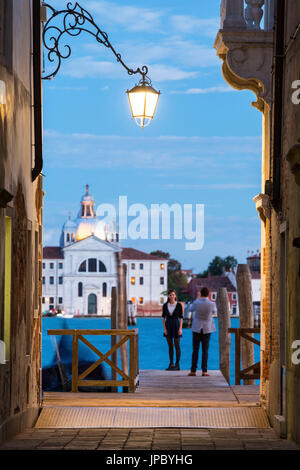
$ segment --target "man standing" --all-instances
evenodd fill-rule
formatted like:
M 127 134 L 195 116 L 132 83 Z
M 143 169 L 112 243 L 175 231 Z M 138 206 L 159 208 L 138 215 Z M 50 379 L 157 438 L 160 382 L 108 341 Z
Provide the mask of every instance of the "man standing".
M 200 293 L 200 298 L 195 300 L 190 307 L 190 309 L 193 313 L 193 320 L 191 329 L 193 333 L 193 349 L 191 371 L 188 375 L 191 376 L 196 376 L 196 372 L 198 361 L 198 359 L 200 340 L 202 344 L 202 362 L 201 366 L 202 370 L 202 376 L 210 376 L 207 372 L 208 351 L 210 336 L 212 332 L 216 331 L 216 330 L 212 314 L 217 312 L 216 304 L 208 299 L 209 291 L 207 287 L 202 287 Z

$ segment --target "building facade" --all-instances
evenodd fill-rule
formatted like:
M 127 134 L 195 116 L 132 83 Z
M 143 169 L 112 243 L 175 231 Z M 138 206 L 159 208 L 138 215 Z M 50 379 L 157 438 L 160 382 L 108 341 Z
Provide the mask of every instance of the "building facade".
M 300 249 L 300 147 L 299 143 L 300 123 L 299 91 L 300 47 L 300 3 L 292 0 L 267 0 L 259 2 L 252 0 L 222 0 L 220 29 L 217 35 L 214 46 L 221 61 L 223 77 L 231 86 L 239 90 L 246 89 L 253 91 L 257 99 L 252 105 L 262 113 L 262 164 L 261 193 L 255 196 L 254 200 L 261 222 L 261 374 L 260 399 L 268 414 L 271 422 L 281 435 L 300 442 L 300 363 L 295 352 L 300 336 Z
M 69 218 L 63 226 L 60 241 L 60 246 L 54 247 L 43 247 L 43 275 L 42 280 L 43 288 L 42 303 L 43 311 L 56 310 L 68 315 L 96 315 L 109 316 L 111 312 L 111 297 L 112 287 L 117 287 L 117 266 L 116 253 L 121 253 L 122 264 L 127 266 L 127 297 L 135 306 L 138 314 L 158 310 L 166 300 L 167 280 L 167 265 L 168 261 L 132 248 L 121 248 L 118 232 L 114 221 L 109 225 L 102 222 L 96 215 L 94 198 L 90 195 L 88 185 L 85 194 L 81 199 L 79 212 L 77 218 L 73 220 Z
M 40 43 L 40 5 L 30 0 L 13 1 L 0 1 L 0 397 L 0 441 L 7 439 L 24 428 L 32 426 L 39 413 L 41 386 L 41 309 L 42 209 L 43 197 L 41 169 L 42 158 L 41 147 L 41 94 Z

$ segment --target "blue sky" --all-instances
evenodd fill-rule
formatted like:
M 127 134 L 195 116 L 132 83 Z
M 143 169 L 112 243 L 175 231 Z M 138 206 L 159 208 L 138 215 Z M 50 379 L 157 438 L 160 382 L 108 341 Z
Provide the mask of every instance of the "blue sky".
M 185 240 L 124 240 L 121 245 L 135 247 L 147 252 L 159 249 L 170 252 L 186 269 L 191 268 L 196 272 L 203 271 L 214 256 L 234 256 L 244 264 L 248 250 L 255 251 L 260 248 L 260 225 L 253 198 L 260 190 L 261 156 L 261 115 L 250 103 L 256 99 L 252 92 L 234 90 L 223 80 L 220 61 L 213 46 L 218 29 L 220 0 L 201 1 L 193 0 L 180 1 L 176 0 L 120 1 L 84 0 L 79 3 L 92 14 L 96 23 L 107 33 L 112 44 L 129 67 L 147 65 L 153 86 L 161 92 L 155 118 L 148 128 L 140 129 L 131 118 L 126 91 L 134 86 L 139 78 L 135 76 L 129 76 L 110 51 L 85 33 L 71 40 L 72 54 L 63 64 L 54 80 L 43 80 L 44 144 L 44 245 L 57 245 L 62 225 L 70 213 L 74 218 L 77 214 L 80 200 L 87 182 L 97 204 L 106 203 L 117 205 L 119 196 L 127 196 L 128 204 L 141 203 L 150 208 L 150 204 L 204 204 L 205 218 L 204 247 L 197 251 L 185 251 Z M 62 10 L 67 2 L 51 0 L 51 5 Z

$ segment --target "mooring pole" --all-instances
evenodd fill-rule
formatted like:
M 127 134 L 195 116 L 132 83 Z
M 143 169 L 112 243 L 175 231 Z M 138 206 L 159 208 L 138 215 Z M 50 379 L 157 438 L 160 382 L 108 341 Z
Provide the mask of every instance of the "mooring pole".
M 239 264 L 237 268 L 237 273 L 236 277 L 237 283 L 237 289 L 239 310 L 240 324 L 240 328 L 254 328 L 254 321 L 252 297 L 252 292 L 251 275 L 249 267 L 247 264 Z M 254 344 L 241 337 L 241 347 L 242 369 L 244 369 L 254 364 Z M 255 383 L 254 379 L 247 379 L 242 381 L 246 385 L 253 384 Z M 249 336 L 253 336 L 253 334 L 249 334 Z
M 230 385 L 230 358 L 231 336 L 228 330 L 230 327 L 230 312 L 228 295 L 227 290 L 225 287 L 218 289 L 216 302 L 217 308 L 218 321 L 219 341 L 219 364 L 220 370 L 228 384 Z

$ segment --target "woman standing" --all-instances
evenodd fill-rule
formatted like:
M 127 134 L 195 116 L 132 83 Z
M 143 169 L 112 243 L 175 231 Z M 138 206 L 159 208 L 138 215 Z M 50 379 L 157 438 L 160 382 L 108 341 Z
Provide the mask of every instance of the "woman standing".
M 177 300 L 176 293 L 173 289 L 168 291 L 168 301 L 163 305 L 162 318 L 164 331 L 164 335 L 167 340 L 169 348 L 169 356 L 170 362 L 168 368 L 165 370 L 180 370 L 179 364 L 181 352 L 180 347 L 180 338 L 182 335 L 183 311 L 182 306 Z M 174 355 L 173 348 L 175 344 L 176 357 L 176 361 L 175 366 L 173 362 Z

